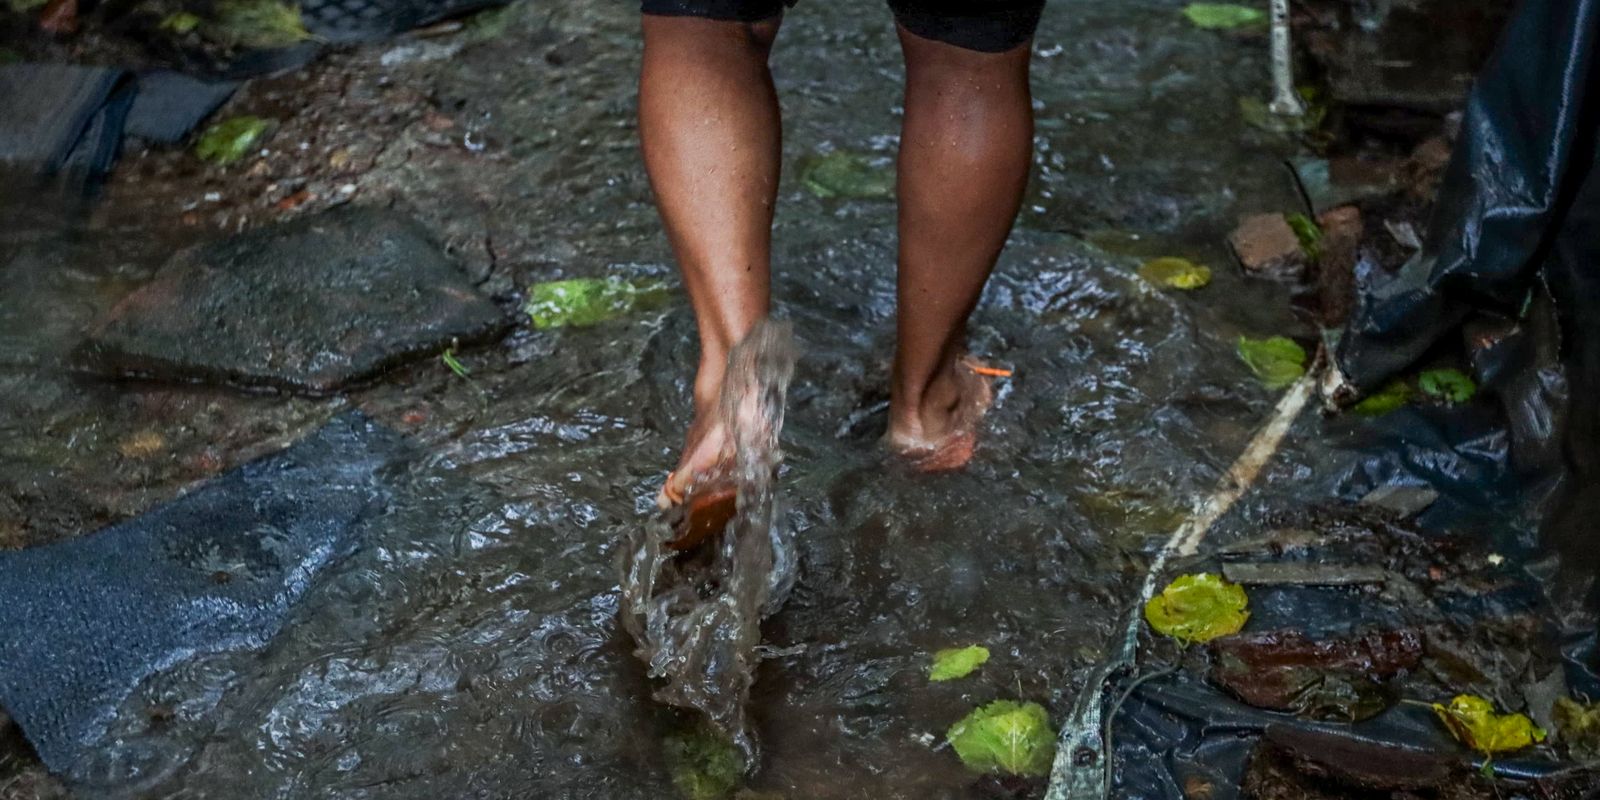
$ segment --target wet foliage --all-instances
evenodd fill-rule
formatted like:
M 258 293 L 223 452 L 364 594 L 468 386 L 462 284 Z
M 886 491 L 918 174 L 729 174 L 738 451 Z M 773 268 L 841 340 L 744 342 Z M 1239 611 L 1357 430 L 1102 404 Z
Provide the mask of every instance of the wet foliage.
M 1266 388 L 1275 390 L 1285 388 L 1296 381 L 1305 373 L 1307 357 L 1305 350 L 1297 343 L 1287 337 L 1277 336 L 1264 339 L 1255 339 L 1240 336 L 1235 348 L 1239 357 Z
M 1244 590 L 1212 572 L 1179 576 L 1145 604 L 1144 614 L 1151 627 L 1159 633 L 1187 642 L 1203 642 L 1238 632 L 1249 618 L 1248 598 Z
M 929 680 L 935 682 L 948 681 L 967 677 L 989 660 L 990 654 L 987 648 L 980 645 L 973 645 L 965 647 L 940 650 L 934 654 L 929 670 Z
M 1047 774 L 1054 758 L 1055 736 L 1046 711 L 1036 703 L 1021 703 L 1009 700 L 997 700 L 974 711 L 950 727 L 946 734 L 946 739 L 967 767 L 978 772 L 998 771 L 1019 776 L 1037 776 Z

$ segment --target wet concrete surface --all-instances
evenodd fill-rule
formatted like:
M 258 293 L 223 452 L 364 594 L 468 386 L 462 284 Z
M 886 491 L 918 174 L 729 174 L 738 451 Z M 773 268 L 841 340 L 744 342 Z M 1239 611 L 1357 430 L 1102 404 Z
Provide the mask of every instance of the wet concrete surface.
M 229 168 L 199 167 L 186 152 L 131 154 L 83 224 L 6 233 L 0 342 L 0 541 L 15 547 L 77 535 L 141 512 L 219 471 L 297 439 L 343 408 L 356 407 L 413 438 L 424 454 L 407 467 L 391 510 L 365 530 L 360 549 L 309 592 L 287 629 L 263 651 L 199 654 L 140 684 L 111 723 L 96 763 L 64 778 L 84 796 L 655 798 L 672 792 L 659 741 L 686 721 L 649 701 L 650 686 L 617 624 L 616 548 L 646 515 L 688 423 L 694 323 L 684 302 L 586 329 L 514 330 L 499 342 L 460 352 L 468 379 L 429 359 L 392 372 L 375 385 L 325 399 L 250 396 L 224 389 L 100 381 L 74 372 L 67 358 L 91 320 L 149 280 L 171 251 L 205 237 L 350 202 L 394 207 L 421 220 L 479 288 L 510 310 L 529 281 L 622 273 L 674 278 L 635 145 L 636 17 L 626 4 L 514 5 L 504 33 L 376 45 L 333 55 L 304 73 L 248 85 L 223 113 L 265 112 L 279 121 L 261 155 Z M 936 478 L 912 475 L 881 453 L 893 318 L 893 203 L 816 199 L 787 172 L 781 185 L 774 258 L 776 311 L 795 323 L 803 349 L 790 395 L 783 488 L 800 551 L 800 581 L 764 639 L 793 650 L 760 666 L 749 711 L 765 757 L 751 785 L 783 797 L 975 797 L 974 779 L 938 741 L 968 708 L 998 698 L 1038 701 L 1060 720 L 1171 522 L 1214 483 L 1273 402 L 1232 355 L 1237 335 L 1311 335 L 1311 320 L 1290 310 L 1285 285 L 1247 280 L 1230 265 L 1223 238 L 1239 213 L 1293 209 L 1297 197 L 1280 160 L 1296 147 L 1240 121 L 1236 98 L 1266 94 L 1264 50 L 1187 26 L 1175 2 L 1086 0 L 1051 4 L 1035 44 L 1036 172 L 1019 226 L 972 324 L 973 351 L 1012 368 L 972 468 Z M 832 148 L 885 156 L 897 147 L 900 66 L 888 11 L 877 4 L 802 4 L 783 25 L 774 67 L 786 114 L 785 166 Z M 1307 418 L 1265 480 L 1277 490 L 1243 505 L 1218 538 L 1249 533 L 1276 503 L 1299 502 L 1330 461 L 1320 421 Z M 1162 294 L 1133 274 L 1142 256 L 1181 255 L 1213 265 L 1214 284 L 1194 294 Z M 973 679 L 934 686 L 924 676 L 932 650 L 983 642 L 994 657 Z

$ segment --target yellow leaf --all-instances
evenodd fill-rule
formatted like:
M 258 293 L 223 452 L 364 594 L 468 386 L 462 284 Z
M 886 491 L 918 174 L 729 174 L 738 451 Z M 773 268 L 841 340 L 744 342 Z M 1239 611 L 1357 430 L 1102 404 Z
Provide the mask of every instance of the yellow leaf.
M 1157 632 L 1188 642 L 1202 642 L 1238 632 L 1249 617 L 1247 596 L 1243 589 L 1215 574 L 1202 573 L 1180 576 L 1147 602 L 1144 608 L 1145 618 Z
M 1487 755 L 1518 750 L 1544 740 L 1547 732 L 1535 725 L 1527 716 L 1515 713 L 1498 714 L 1489 700 L 1471 695 L 1457 695 L 1448 705 L 1432 704 L 1433 709 L 1455 738 L 1470 747 Z

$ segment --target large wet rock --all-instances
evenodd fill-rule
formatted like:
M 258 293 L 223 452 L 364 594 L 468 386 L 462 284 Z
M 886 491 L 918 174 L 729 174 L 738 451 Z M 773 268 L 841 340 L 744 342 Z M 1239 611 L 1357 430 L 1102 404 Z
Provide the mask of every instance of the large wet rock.
M 219 382 L 316 394 L 330 393 L 414 358 L 436 353 L 456 341 L 480 340 L 504 329 L 507 320 L 494 304 L 478 292 L 417 223 L 396 212 L 377 208 L 346 207 L 190 248 L 175 255 L 147 285 L 122 300 L 91 328 L 82 359 L 94 370 L 108 375 L 166 380 Z

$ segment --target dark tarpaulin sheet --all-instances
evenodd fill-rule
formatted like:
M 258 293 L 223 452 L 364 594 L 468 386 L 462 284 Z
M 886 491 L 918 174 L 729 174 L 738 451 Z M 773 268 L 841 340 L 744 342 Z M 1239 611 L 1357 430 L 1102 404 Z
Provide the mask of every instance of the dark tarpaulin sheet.
M 1569 546 L 1589 535 L 1600 501 L 1600 385 L 1600 181 L 1595 169 L 1600 127 L 1600 0 L 1524 0 L 1507 24 L 1497 48 L 1471 90 L 1455 154 L 1442 182 L 1423 250 L 1391 278 L 1364 274 L 1358 306 L 1337 347 L 1337 362 L 1349 382 L 1368 392 L 1421 359 L 1431 348 L 1461 335 L 1483 386 L 1502 406 L 1510 439 L 1510 464 L 1527 488 L 1547 541 L 1563 550 L 1577 574 L 1591 574 L 1600 548 Z
M 91 535 L 41 547 L 0 554 L 0 701 L 53 773 L 68 775 L 80 772 L 121 703 L 141 680 L 194 654 L 263 646 L 323 568 L 353 548 L 357 525 L 384 506 L 389 495 L 383 471 L 404 449 L 402 437 L 351 411 L 286 450 L 242 466 L 146 514 Z

